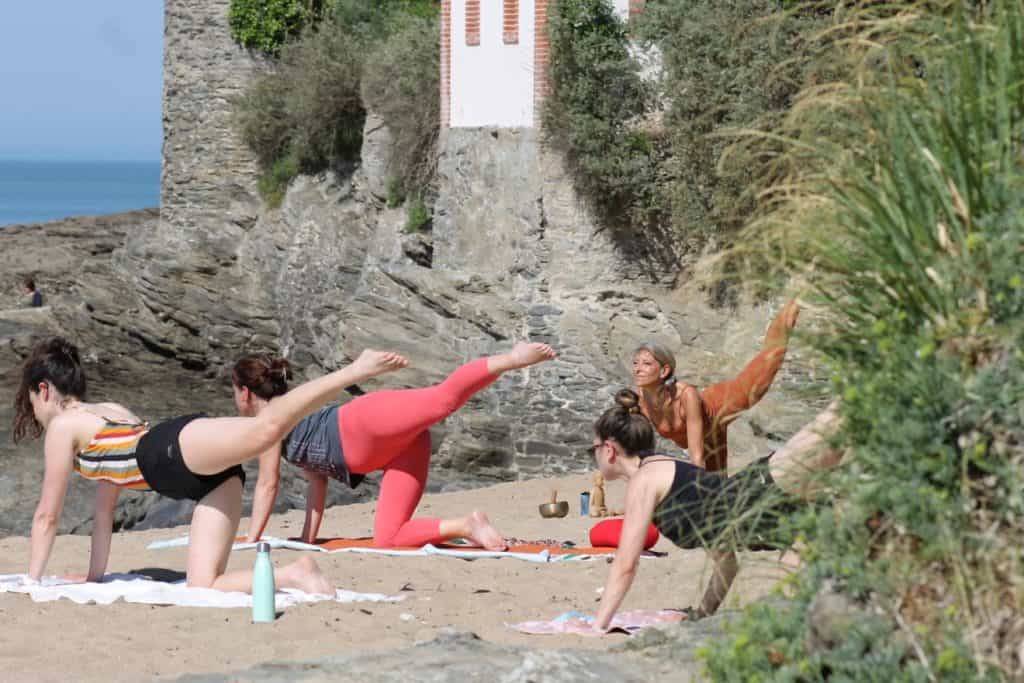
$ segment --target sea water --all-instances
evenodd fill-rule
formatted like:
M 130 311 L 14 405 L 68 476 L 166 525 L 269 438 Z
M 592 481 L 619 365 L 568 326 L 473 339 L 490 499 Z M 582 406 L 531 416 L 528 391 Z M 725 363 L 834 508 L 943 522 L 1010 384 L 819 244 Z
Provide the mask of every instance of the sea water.
M 106 214 L 159 206 L 160 184 L 160 161 L 36 161 L 0 160 L 0 228 L 6 225 L 38 223 L 74 216 Z

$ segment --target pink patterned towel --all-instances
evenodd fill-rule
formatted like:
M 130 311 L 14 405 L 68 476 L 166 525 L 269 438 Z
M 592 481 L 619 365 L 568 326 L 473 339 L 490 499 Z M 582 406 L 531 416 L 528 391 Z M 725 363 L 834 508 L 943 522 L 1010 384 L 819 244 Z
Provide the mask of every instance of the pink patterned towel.
M 523 633 L 538 635 L 561 634 L 571 634 L 597 636 L 604 633 L 593 628 L 594 617 L 577 611 L 569 611 L 549 621 L 529 621 L 508 625 L 514 629 Z M 642 629 L 652 626 L 677 622 L 687 618 L 683 610 L 669 609 L 660 610 L 637 610 L 621 612 L 614 617 L 608 632 L 616 632 L 632 634 Z

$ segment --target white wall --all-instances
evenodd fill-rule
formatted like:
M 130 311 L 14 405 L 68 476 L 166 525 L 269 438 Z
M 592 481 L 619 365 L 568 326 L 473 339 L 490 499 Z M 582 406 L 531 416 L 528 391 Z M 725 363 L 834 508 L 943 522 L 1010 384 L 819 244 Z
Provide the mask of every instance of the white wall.
M 628 21 L 629 5 L 630 0 L 612 0 L 613 7 L 618 17 L 624 21 Z
M 452 0 L 451 13 L 451 102 L 450 125 L 454 127 L 532 127 L 534 114 L 533 100 L 534 4 L 532 0 L 519 0 L 519 43 L 512 45 L 504 44 L 502 37 L 503 0 L 480 0 L 480 45 L 467 47 L 465 37 L 466 0 Z

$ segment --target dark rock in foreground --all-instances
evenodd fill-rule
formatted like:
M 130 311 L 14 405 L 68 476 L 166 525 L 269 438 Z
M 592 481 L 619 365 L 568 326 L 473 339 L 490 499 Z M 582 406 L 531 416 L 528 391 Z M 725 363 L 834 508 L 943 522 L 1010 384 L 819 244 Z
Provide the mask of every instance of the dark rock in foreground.
M 426 683 L 448 683 L 458 681 L 482 681 L 506 683 L 634 683 L 664 680 L 681 682 L 702 680 L 701 667 L 695 653 L 707 640 L 721 635 L 723 623 L 732 616 L 729 612 L 693 623 L 683 623 L 672 627 L 648 629 L 605 652 L 592 650 L 547 650 L 502 646 L 482 640 L 472 633 L 445 630 L 435 639 L 408 648 L 364 655 L 339 656 L 292 662 L 268 662 L 248 670 L 223 674 L 188 676 L 177 679 L 179 683 L 232 683 L 360 681 L 364 683 L 403 683 L 408 680 Z M 537 636 L 539 646 L 545 637 Z M 615 643 L 614 636 L 609 636 L 609 643 Z

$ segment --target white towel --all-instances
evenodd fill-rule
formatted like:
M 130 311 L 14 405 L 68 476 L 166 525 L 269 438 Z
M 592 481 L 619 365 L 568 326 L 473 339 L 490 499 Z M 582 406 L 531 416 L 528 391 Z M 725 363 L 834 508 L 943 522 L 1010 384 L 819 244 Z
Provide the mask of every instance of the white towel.
M 45 602 L 65 598 L 79 604 L 93 603 L 107 605 L 121 599 L 127 602 L 162 605 L 175 605 L 196 607 L 237 608 L 251 607 L 251 594 L 237 592 L 226 592 L 208 588 L 187 587 L 183 581 L 171 583 L 153 580 L 143 575 L 133 574 L 107 574 L 101 582 L 73 583 L 54 577 L 46 577 L 39 583 L 29 582 L 24 574 L 0 575 L 0 592 L 28 593 L 35 602 Z M 405 597 L 370 593 L 361 593 L 338 589 L 334 596 L 323 594 L 310 594 L 294 589 L 281 589 L 275 595 L 275 605 L 278 611 L 294 604 L 330 600 L 345 602 L 369 601 L 374 602 L 396 602 Z

